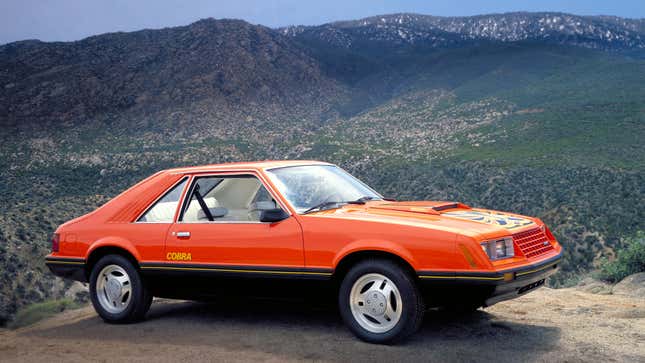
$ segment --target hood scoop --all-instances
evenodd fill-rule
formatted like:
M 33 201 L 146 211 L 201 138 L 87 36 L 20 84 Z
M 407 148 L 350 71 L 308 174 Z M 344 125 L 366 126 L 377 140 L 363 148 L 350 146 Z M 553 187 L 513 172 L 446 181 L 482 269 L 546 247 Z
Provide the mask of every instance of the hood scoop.
M 433 206 L 432 209 L 438 212 L 450 209 L 472 209 L 469 206 L 462 203 L 452 202 L 448 203 L 442 204 L 441 205 Z
M 443 201 L 437 202 L 422 201 L 418 202 L 399 202 L 375 205 L 370 207 L 370 209 L 390 210 L 415 213 L 435 215 L 440 215 L 442 211 L 452 209 L 470 209 L 470 207 L 464 204 L 455 202 L 447 202 Z

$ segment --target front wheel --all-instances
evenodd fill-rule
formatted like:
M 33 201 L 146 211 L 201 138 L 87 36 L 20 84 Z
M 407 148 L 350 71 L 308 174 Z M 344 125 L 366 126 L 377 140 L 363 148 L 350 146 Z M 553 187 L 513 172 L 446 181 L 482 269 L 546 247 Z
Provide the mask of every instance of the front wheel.
M 391 343 L 402 340 L 416 331 L 422 322 L 425 308 L 423 301 L 413 278 L 398 265 L 388 260 L 374 259 L 360 262 L 348 271 L 342 282 L 339 293 L 339 308 L 343 319 L 351 331 L 362 340 L 373 343 Z
M 96 311 L 103 320 L 109 323 L 127 323 L 142 320 L 149 309 L 152 297 L 146 288 L 143 280 L 137 270 L 129 260 L 119 255 L 108 255 L 103 257 L 93 266 L 90 278 L 90 298 Z

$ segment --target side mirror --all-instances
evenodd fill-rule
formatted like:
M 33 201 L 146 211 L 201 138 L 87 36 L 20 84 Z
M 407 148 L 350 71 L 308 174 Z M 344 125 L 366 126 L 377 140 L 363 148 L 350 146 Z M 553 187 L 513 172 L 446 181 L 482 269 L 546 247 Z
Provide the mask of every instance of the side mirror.
M 263 209 L 260 213 L 260 217 L 259 218 L 261 222 L 271 222 L 269 223 L 277 222 L 281 221 L 289 217 L 289 214 L 283 210 L 279 208 L 264 210 Z

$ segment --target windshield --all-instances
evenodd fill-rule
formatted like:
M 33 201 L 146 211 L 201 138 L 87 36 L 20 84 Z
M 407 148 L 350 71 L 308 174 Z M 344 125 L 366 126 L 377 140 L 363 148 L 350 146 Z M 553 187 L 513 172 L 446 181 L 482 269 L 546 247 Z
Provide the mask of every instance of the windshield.
M 359 200 L 370 200 L 383 199 L 380 195 L 363 183 L 338 167 L 331 165 L 309 165 L 305 166 L 299 166 L 279 168 L 268 170 L 268 175 L 281 193 L 296 210 L 299 214 L 307 212 L 313 209 L 320 209 L 337 206 L 343 203 Z

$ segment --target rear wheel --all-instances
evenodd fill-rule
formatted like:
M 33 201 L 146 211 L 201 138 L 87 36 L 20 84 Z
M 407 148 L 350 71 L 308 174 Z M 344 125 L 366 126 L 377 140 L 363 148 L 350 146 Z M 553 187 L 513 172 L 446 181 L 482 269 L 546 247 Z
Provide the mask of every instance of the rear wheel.
M 415 282 L 412 277 L 399 266 L 392 261 L 381 259 L 374 259 L 360 262 L 351 269 L 343 279 L 339 293 L 339 308 L 344 321 L 349 328 L 357 337 L 368 342 L 377 343 L 391 343 L 402 340 L 417 330 L 422 321 L 424 313 L 424 304 Z
M 149 309 L 152 297 L 146 288 L 145 284 L 138 271 L 128 259 L 119 255 L 108 255 L 103 257 L 94 265 L 90 277 L 90 297 L 95 310 L 104 321 L 111 323 L 126 323 L 142 320 Z

